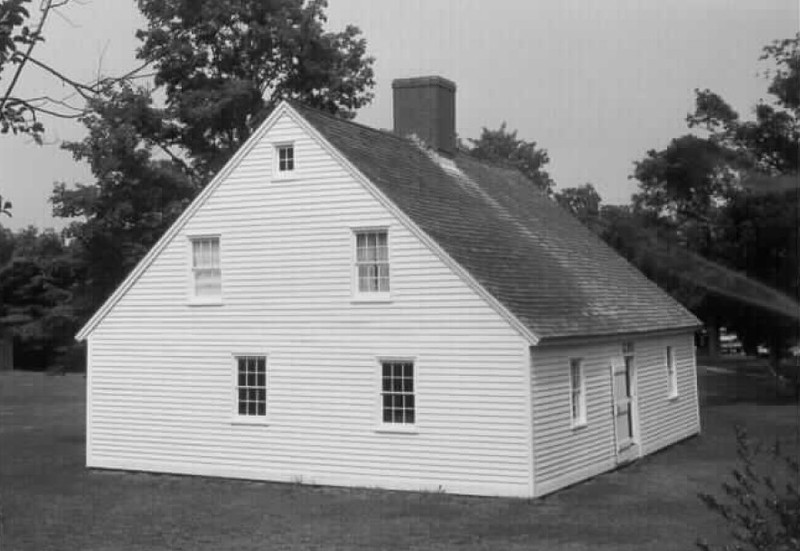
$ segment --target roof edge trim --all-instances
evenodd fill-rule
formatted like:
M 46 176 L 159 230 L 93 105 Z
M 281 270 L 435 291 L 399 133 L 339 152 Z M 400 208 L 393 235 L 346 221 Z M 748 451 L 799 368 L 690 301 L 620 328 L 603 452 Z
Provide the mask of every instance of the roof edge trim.
M 167 230 L 103 304 L 75 335 L 77 341 L 85 340 L 138 279 L 166 246 L 180 231 L 199 208 L 205 203 L 208 198 L 250 151 L 282 114 L 291 109 L 286 101 L 282 101 L 270 115 L 245 142 Z
M 545 337 L 540 340 L 539 346 L 556 346 L 569 345 L 578 343 L 583 344 L 588 344 L 602 342 L 606 342 L 610 340 L 622 341 L 648 337 L 663 336 L 686 333 L 690 331 L 696 331 L 701 328 L 703 324 L 699 320 L 696 324 L 641 331 L 618 333 L 607 333 L 597 334 Z
M 289 103 L 287 113 L 307 132 L 338 162 L 372 195 L 416 237 L 438 257 L 460 278 L 523 337 L 532 345 L 536 345 L 541 338 L 535 334 L 496 298 L 462 266 L 455 260 L 431 237 L 426 233 L 383 193 L 356 167 Z

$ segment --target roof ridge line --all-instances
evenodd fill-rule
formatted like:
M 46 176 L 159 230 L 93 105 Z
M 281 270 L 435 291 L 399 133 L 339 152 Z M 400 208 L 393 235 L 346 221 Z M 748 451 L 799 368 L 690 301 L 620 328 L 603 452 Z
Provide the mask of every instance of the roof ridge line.
M 310 106 L 297 100 L 292 99 L 290 100 L 284 100 L 294 108 L 299 108 L 302 110 L 310 111 L 334 121 L 347 124 L 361 128 L 371 132 L 380 134 L 382 136 L 399 140 L 407 144 L 416 145 L 413 140 L 397 134 L 392 131 L 378 129 L 356 121 L 339 117 L 334 114 L 315 107 Z

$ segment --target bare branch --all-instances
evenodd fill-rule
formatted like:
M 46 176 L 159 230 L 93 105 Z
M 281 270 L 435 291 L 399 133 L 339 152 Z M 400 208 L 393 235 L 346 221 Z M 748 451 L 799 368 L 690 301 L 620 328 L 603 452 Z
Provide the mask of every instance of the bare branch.
M 24 67 L 32 52 L 37 42 L 34 38 L 29 43 L 25 54 L 19 63 L 8 87 L 0 103 L 0 117 L 2 117 L 3 110 L 17 83 Z M 34 32 L 34 36 L 40 36 L 49 13 L 53 7 L 53 0 L 44 0 L 41 10 L 42 14 L 41 18 Z M 59 0 L 58 5 L 63 5 L 70 0 Z

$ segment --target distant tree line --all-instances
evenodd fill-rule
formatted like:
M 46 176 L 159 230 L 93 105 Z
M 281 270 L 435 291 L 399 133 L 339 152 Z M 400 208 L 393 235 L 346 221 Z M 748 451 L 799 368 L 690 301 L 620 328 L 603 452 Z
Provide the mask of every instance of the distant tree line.
M 70 221 L 62 233 L 26 229 L 15 233 L 0 227 L 0 331 L 12 331 L 31 365 L 81 366 L 81 351 L 71 338 L 279 101 L 288 97 L 349 119 L 372 99 L 373 63 L 359 29 L 350 25 L 340 32 L 325 31 L 325 0 L 298 0 L 222 2 L 211 0 L 138 0 L 145 21 L 136 55 L 152 81 L 146 85 L 133 78 L 104 79 L 101 86 L 84 89 L 86 101 L 78 118 L 86 130 L 85 138 L 62 146 L 91 168 L 91 183 L 56 183 L 51 199 L 55 215 Z M 800 63 L 800 36 L 768 44 L 762 57 L 772 64 L 767 75 L 770 99 L 755 106 L 753 120 L 740 117 L 720 96 L 708 90 L 697 90 L 695 110 L 686 119 L 694 133 L 674 138 L 664 150 L 650 150 L 632 169 L 639 188 L 629 205 L 604 205 L 592 184 L 558 190 L 547 170 L 548 151 L 520 138 L 503 123 L 496 131 L 487 129 L 461 147 L 474 157 L 516 165 L 536 186 L 568 210 L 647 275 L 712 327 L 724 325 L 738 331 L 748 351 L 765 342 L 777 353 L 797 338 L 798 256 L 798 114 Z M 35 41 L 25 36 L 28 0 L 0 2 L 0 22 L 9 21 L 0 34 L 0 71 L 21 61 L 15 49 L 44 39 L 39 25 Z M 20 133 L 40 134 L 45 128 L 25 112 L 0 113 L 0 122 Z M 10 215 L 11 204 L 0 198 L 3 214 Z

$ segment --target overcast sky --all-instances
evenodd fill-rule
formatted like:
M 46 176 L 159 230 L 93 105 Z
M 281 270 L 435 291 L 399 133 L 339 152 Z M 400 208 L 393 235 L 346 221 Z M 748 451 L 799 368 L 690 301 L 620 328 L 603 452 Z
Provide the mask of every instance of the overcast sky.
M 641 159 L 648 149 L 665 147 L 670 139 L 687 132 L 685 116 L 693 107 L 694 88 L 713 88 L 745 116 L 767 91 L 761 72 L 767 67 L 758 61 L 762 46 L 775 39 L 792 37 L 800 25 L 797 0 L 330 0 L 328 29 L 338 30 L 351 23 L 360 27 L 368 41 L 369 53 L 376 58 L 375 102 L 360 111 L 356 120 L 380 128 L 391 128 L 391 82 L 393 78 L 437 74 L 457 82 L 457 132 L 461 138 L 477 138 L 482 127 L 496 128 L 504 121 L 522 137 L 548 150 L 551 161 L 547 167 L 560 189 L 592 181 L 607 203 L 626 203 L 636 184 L 628 178 L 635 160 Z M 133 0 L 80 0 L 48 22 L 46 43 L 38 47 L 37 55 L 75 78 L 88 80 L 97 73 L 120 74 L 135 66 L 135 30 L 143 25 Z M 81 138 L 81 126 L 69 121 L 47 121 L 47 145 L 37 146 L 25 137 L 0 135 L 0 195 L 14 202 L 13 219 L 4 218 L 2 224 L 15 228 L 32 224 L 42 227 L 60 226 L 47 201 L 54 181 L 91 183 L 90 172 L 58 147 L 61 140 Z M 33 67 L 27 67 L 18 93 L 62 95 L 69 91 Z M 9 74 L 0 83 L 3 90 Z

